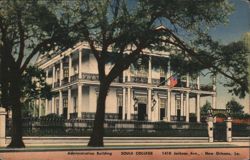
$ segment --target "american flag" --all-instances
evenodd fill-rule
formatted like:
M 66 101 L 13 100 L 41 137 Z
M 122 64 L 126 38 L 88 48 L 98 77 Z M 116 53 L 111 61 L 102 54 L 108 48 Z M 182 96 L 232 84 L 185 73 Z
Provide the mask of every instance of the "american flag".
M 177 77 L 175 76 L 171 76 L 170 79 L 170 88 L 171 88 L 177 85 Z

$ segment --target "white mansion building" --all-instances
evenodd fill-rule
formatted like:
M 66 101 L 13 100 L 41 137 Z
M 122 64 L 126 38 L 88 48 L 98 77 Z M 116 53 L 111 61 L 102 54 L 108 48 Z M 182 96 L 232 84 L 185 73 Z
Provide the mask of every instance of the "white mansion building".
M 171 76 L 171 68 L 170 63 L 166 64 L 168 69 L 165 71 L 161 69 L 154 69 L 152 58 L 158 57 L 168 59 L 170 53 L 166 52 L 162 52 L 152 53 L 148 51 L 146 54 L 148 57 L 147 67 L 136 69 L 132 66 L 113 82 L 109 90 L 106 102 L 106 119 L 136 120 L 159 121 L 163 120 L 168 122 L 175 121 L 190 121 L 190 110 L 193 110 L 197 118 L 197 122 L 200 122 L 200 100 L 201 97 L 212 96 L 212 107 L 215 108 L 216 94 L 216 87 L 214 82 L 210 85 L 201 85 L 199 76 L 194 79 L 186 75 L 185 79 L 179 79 L 176 86 L 170 88 L 170 80 L 159 86 L 159 84 Z M 96 106 L 99 89 L 99 85 L 97 63 L 93 54 L 90 53 L 89 46 L 84 43 L 80 43 L 73 48 L 62 52 L 54 52 L 49 55 L 40 55 L 37 60 L 36 65 L 46 72 L 46 82 L 52 86 L 53 96 L 50 100 L 40 99 L 36 102 L 39 109 L 36 116 L 41 116 L 53 113 L 69 118 L 94 119 L 94 115 L 96 111 Z M 107 64 L 106 70 L 108 71 L 112 64 Z M 191 99 L 196 102 L 190 105 Z

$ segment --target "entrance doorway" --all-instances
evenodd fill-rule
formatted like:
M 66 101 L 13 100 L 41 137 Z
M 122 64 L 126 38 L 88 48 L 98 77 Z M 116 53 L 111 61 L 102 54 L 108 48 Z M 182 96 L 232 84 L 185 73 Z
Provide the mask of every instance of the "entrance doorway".
M 123 115 L 122 110 L 122 106 L 119 106 L 118 109 L 118 119 L 122 119 L 122 113 Z
M 177 109 L 177 121 L 180 121 L 181 119 L 181 110 L 179 109 Z
M 63 108 L 63 113 L 62 115 L 66 120 L 68 112 L 68 108 L 66 107 Z
M 163 119 L 165 116 L 165 108 L 160 108 L 160 120 L 164 120 Z
M 146 104 L 142 103 L 139 103 L 138 106 L 138 120 L 140 121 L 147 120 L 145 119 L 147 114 L 146 113 Z

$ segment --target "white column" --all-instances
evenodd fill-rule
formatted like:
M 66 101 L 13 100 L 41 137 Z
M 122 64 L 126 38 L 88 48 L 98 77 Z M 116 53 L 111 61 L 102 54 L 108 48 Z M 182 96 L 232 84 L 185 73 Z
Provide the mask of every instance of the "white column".
M 68 70 L 69 74 L 68 81 L 69 83 L 72 75 L 72 59 L 71 55 L 68 56 L 69 60 L 69 72 Z
M 52 88 L 54 88 L 54 84 L 56 80 L 55 79 L 55 65 L 53 65 L 52 76 Z
M 63 103 L 62 90 L 59 90 L 59 115 L 61 115 L 63 111 Z
M 78 108 L 77 110 L 78 116 L 76 117 L 81 118 L 82 108 L 82 84 L 78 84 Z
M 125 120 L 125 116 L 126 108 L 125 110 L 126 106 L 126 89 L 124 86 L 123 91 L 123 100 L 122 113 L 122 119 Z
M 6 136 L 6 118 L 7 112 L 6 114 L 5 108 L 0 107 L 0 147 L 5 147 L 6 143 L 6 138 L 5 140 Z
M 59 81 L 61 87 L 62 84 L 63 76 L 63 61 L 61 59 L 60 64 L 60 78 L 59 76 L 60 82 Z
M 80 49 L 79 52 L 79 64 L 78 69 L 79 73 L 78 77 L 79 76 L 78 78 L 81 79 L 82 77 L 82 49 Z
M 127 71 L 127 81 L 130 82 L 131 82 L 131 70 L 130 72 L 131 68 L 130 65 Z
M 186 76 L 187 76 L 186 81 L 186 85 L 187 89 L 189 87 L 189 83 L 190 79 L 189 81 L 190 77 L 188 73 Z
M 152 105 L 152 89 L 148 88 L 148 97 L 147 98 L 148 102 L 147 109 L 148 121 L 151 121 L 152 119 L 152 113 L 151 109 Z
M 51 108 L 51 113 L 55 113 L 55 99 L 56 98 L 52 97 Z
M 69 86 L 68 91 L 68 110 L 67 119 L 71 118 L 70 117 L 70 113 L 74 112 L 73 111 L 71 100 L 71 89 Z
M 216 94 L 213 94 L 212 97 L 212 108 L 215 109 L 216 109 Z
M 127 120 L 131 120 L 131 89 L 129 86 L 127 90 L 128 90 L 127 104 Z
M 200 76 L 198 75 L 196 80 L 197 82 L 197 89 L 200 90 Z
M 48 77 L 48 71 L 50 70 L 46 69 L 46 80 Z
M 200 95 L 198 92 L 196 99 L 196 112 L 197 122 L 200 122 Z
M 167 78 L 170 78 L 171 74 L 171 68 L 170 63 L 170 59 L 169 57 L 168 66 Z M 168 86 L 170 86 L 170 80 L 168 80 L 167 83 Z
M 167 110 L 166 108 L 167 114 L 166 113 L 167 116 L 167 121 L 170 122 L 171 120 L 171 91 L 169 88 L 167 91 Z
M 46 116 L 49 112 L 49 110 L 48 99 L 45 99 L 45 114 Z
M 216 76 L 213 76 L 213 81 L 212 79 L 213 83 L 212 81 L 213 85 L 213 91 L 216 91 Z
M 150 55 L 149 57 L 148 70 L 148 83 L 151 84 L 152 82 L 152 59 Z
M 213 91 L 215 92 L 212 96 L 212 108 L 215 109 L 216 107 L 216 76 L 214 76 L 213 79 Z
M 33 116 L 36 117 L 36 112 L 38 104 L 38 100 L 36 98 L 34 101 L 33 112 Z
M 125 83 L 126 75 L 126 71 L 124 69 L 123 74 L 123 83 Z
M 42 112 L 41 113 L 42 110 L 41 99 L 40 97 L 38 101 L 39 109 L 38 117 L 40 117 Z
M 189 103 L 189 92 L 186 92 L 186 122 L 189 122 L 189 110 L 190 112 Z
M 181 115 L 185 116 L 184 107 L 184 101 L 183 103 L 184 99 L 183 96 L 184 98 L 183 93 L 184 92 L 181 92 L 180 97 L 180 107 L 182 115 L 181 113 Z

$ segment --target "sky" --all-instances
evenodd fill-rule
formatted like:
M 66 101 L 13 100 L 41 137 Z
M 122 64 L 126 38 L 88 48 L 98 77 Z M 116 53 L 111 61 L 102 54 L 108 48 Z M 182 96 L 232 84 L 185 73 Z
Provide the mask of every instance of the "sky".
M 229 23 L 225 25 L 224 24 L 216 26 L 215 28 L 210 29 L 209 33 L 214 39 L 219 41 L 224 44 L 227 44 L 231 42 L 240 40 L 245 32 L 250 32 L 250 2 L 247 2 L 247 0 L 230 0 L 230 2 L 234 4 L 234 9 L 236 9 L 232 13 L 229 18 Z M 233 97 L 232 95 L 228 93 L 228 88 L 223 87 L 221 83 L 225 80 L 221 77 L 217 77 L 217 100 L 216 104 L 218 108 L 224 108 L 227 102 L 233 98 Z M 244 99 L 239 99 L 238 97 L 234 97 L 234 98 L 244 106 L 245 106 L 245 112 L 250 112 L 250 98 L 248 94 Z M 204 97 L 201 103 L 205 103 L 206 99 Z

